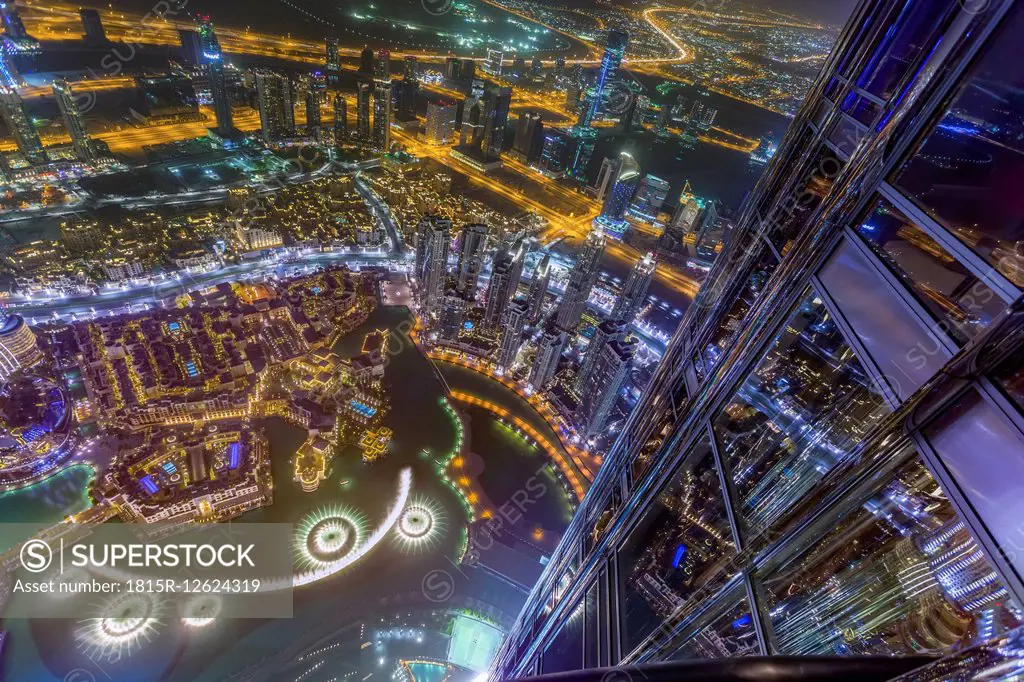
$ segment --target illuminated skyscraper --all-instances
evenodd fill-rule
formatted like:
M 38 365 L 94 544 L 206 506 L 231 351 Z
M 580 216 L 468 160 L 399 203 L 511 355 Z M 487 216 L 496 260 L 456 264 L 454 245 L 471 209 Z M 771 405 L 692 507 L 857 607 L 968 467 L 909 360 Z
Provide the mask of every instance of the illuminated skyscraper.
M 477 291 L 479 276 L 483 268 L 484 255 L 488 234 L 488 227 L 484 224 L 471 224 L 465 226 L 460 234 L 459 243 L 457 290 L 470 300 L 475 298 Z
M 307 134 L 318 140 L 321 135 L 321 128 L 322 124 L 320 94 L 318 89 L 311 84 L 306 93 L 305 100 L 306 124 Z
M 525 257 L 525 246 L 519 242 L 513 246 L 500 248 L 495 257 L 488 289 L 484 319 L 483 321 L 485 328 L 493 330 L 499 329 L 503 323 L 504 315 L 506 308 L 515 295 L 521 278 Z
M 614 76 L 621 63 L 625 53 L 629 37 L 627 33 L 619 30 L 610 30 L 607 35 L 604 54 L 602 58 L 596 82 L 583 118 L 579 123 L 580 127 L 585 128 L 589 127 L 597 117 L 600 111 L 605 88 L 609 79 Z
M 714 123 L 718 110 L 710 104 L 711 93 L 705 89 L 701 89 L 693 104 L 688 117 L 690 126 L 701 131 L 706 131 L 710 129 Z
M 669 182 L 651 174 L 646 174 L 640 181 L 639 185 L 627 209 L 628 214 L 641 221 L 651 224 L 657 222 L 662 207 L 667 197 L 670 187 Z
M 526 301 L 516 300 L 509 305 L 503 330 L 498 355 L 498 364 L 507 370 L 513 364 L 522 343 L 522 332 L 525 325 L 528 308 Z
M 606 238 L 600 227 L 594 227 L 588 235 L 573 267 L 570 272 L 565 292 L 557 310 L 556 323 L 562 329 L 570 332 L 575 330 L 586 307 L 591 290 L 598 276 L 600 260 L 605 248 Z
M 447 264 L 450 242 L 451 221 L 437 216 L 426 216 L 421 220 L 418 232 L 418 256 L 421 251 L 420 285 L 419 289 L 423 306 L 429 310 L 438 310 L 443 303 L 443 297 L 447 272 Z
M 639 165 L 631 154 L 624 151 L 619 154 L 619 161 L 614 181 L 606 192 L 600 215 L 595 220 L 595 225 L 599 225 L 610 232 L 617 235 L 622 235 L 628 225 L 624 218 L 626 210 L 632 200 L 640 181 L 640 169 Z
M 493 681 L 588 668 L 746 656 L 910 656 L 972 652 L 920 679 L 998 678 L 1021 659 L 979 656 L 971 646 L 1021 624 L 1024 557 L 1019 551 L 1021 514 L 1014 502 L 1024 495 L 1024 321 L 1021 311 L 1024 259 L 1016 249 L 1022 210 L 1014 198 L 994 190 L 1017 176 L 1024 137 L 1019 93 L 1024 4 L 999 0 L 979 7 L 924 1 L 862 0 L 760 179 L 732 220 L 732 231 L 670 342 L 650 382 L 604 457 L 599 472 L 497 655 L 488 678 Z M 695 223 L 688 196 L 677 224 Z
M 47 156 L 38 133 L 27 115 L 22 98 L 12 89 L 5 87 L 0 87 L 0 113 L 10 134 L 14 139 L 19 151 L 30 164 L 41 164 L 47 162 Z
M 290 83 L 287 77 L 268 71 L 259 71 L 256 76 L 258 100 L 263 139 L 268 142 L 277 141 L 295 135 L 293 107 Z
M 500 76 L 502 72 L 503 53 L 499 50 L 488 49 L 487 54 L 487 58 L 484 64 L 483 69 L 487 74 L 495 76 Z
M 347 104 L 343 95 L 339 94 L 334 97 L 334 133 L 336 146 L 339 146 L 348 141 L 348 135 Z
M 210 84 L 210 88 L 216 120 L 216 130 L 219 135 L 226 137 L 232 137 L 238 135 L 233 123 L 233 115 L 222 51 L 211 21 L 207 18 L 200 23 L 199 36 L 202 62 L 205 67 Z
M 642 259 L 636 262 L 623 286 L 610 315 L 611 319 L 622 320 L 628 324 L 632 323 L 645 302 L 657 265 L 651 253 L 647 253 Z
M 325 56 L 325 68 L 329 71 L 338 71 L 341 67 L 339 47 L 339 39 L 334 37 L 329 37 L 326 39 Z
M 577 392 L 582 394 L 596 368 L 604 347 L 613 341 L 624 339 L 628 331 L 629 323 L 623 319 L 617 318 L 609 318 L 598 325 L 584 355 L 582 364 L 576 378 L 575 387 Z
M 593 370 L 589 373 L 580 390 L 581 401 L 580 414 L 581 421 L 585 426 L 584 431 L 586 436 L 592 437 L 604 431 L 628 372 L 630 363 L 636 352 L 638 342 L 631 340 L 615 339 L 604 345 L 597 356 Z
M 385 80 L 374 80 L 374 145 L 385 153 L 391 145 L 391 116 L 393 105 L 392 101 L 391 82 L 390 77 Z M 388 58 L 381 56 L 381 62 L 388 63 Z M 378 64 L 378 74 L 384 69 Z M 382 55 L 388 54 L 385 50 L 381 50 Z
M 529 382 L 537 391 L 550 382 L 557 372 L 558 366 L 568 338 L 566 332 L 552 324 L 547 327 L 539 340 L 535 358 L 530 373 Z
M 391 78 L 390 53 L 388 50 L 382 49 L 377 54 L 374 69 L 374 79 L 380 81 L 386 81 L 390 82 Z
M 502 150 L 512 96 L 511 88 L 491 86 L 486 89 L 483 97 L 484 107 L 484 128 L 481 152 L 486 159 L 498 159 Z
M 441 101 L 441 102 L 429 102 L 427 106 L 426 124 L 424 133 L 427 144 L 438 146 L 451 145 L 455 132 L 457 107 L 455 103 Z
M 550 254 L 546 253 L 536 267 L 531 280 L 527 298 L 528 310 L 526 320 L 530 324 L 536 324 L 541 317 L 544 303 L 549 285 L 551 272 L 550 261 Z
M 96 149 L 87 132 L 83 118 L 67 80 L 59 78 L 54 80 L 52 85 L 56 101 L 61 114 L 65 128 L 71 138 L 72 144 L 77 158 L 83 161 L 92 161 L 97 158 Z
M 440 336 L 445 339 L 456 340 L 464 325 L 467 307 L 471 303 L 454 289 L 448 289 L 445 293 L 440 312 L 438 330 Z
M 362 142 L 370 142 L 370 123 L 371 95 L 372 87 L 370 82 L 361 79 L 357 84 L 357 135 Z

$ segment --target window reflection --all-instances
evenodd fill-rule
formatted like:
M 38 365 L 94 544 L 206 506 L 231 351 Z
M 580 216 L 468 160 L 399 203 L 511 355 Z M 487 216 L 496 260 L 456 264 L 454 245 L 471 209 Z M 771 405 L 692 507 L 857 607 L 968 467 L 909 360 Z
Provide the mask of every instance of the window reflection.
M 746 599 L 742 598 L 734 606 L 705 626 L 688 639 L 673 653 L 671 660 L 730 658 L 735 657 L 760 655 L 760 650 L 752 615 Z
M 781 203 L 778 210 L 771 216 L 768 234 L 769 238 L 781 254 L 785 255 L 829 190 L 843 167 L 843 163 L 829 147 L 822 145 L 805 169 L 791 196 Z
M 764 290 L 777 265 L 774 255 L 767 248 L 763 248 L 761 256 L 755 265 L 743 289 L 735 299 L 732 306 L 722 319 L 714 335 L 704 349 L 702 358 L 699 354 L 695 358 L 695 368 L 698 379 L 702 381 L 717 365 L 728 346 L 741 326 L 745 317 Z
M 900 9 L 898 15 L 892 18 L 892 25 L 873 57 L 858 80 L 857 85 L 884 100 L 888 100 L 896 91 L 910 71 L 922 62 L 938 38 L 942 28 L 959 8 L 956 3 L 936 3 L 932 0 L 906 0 Z
M 1018 348 L 1014 354 L 1004 362 L 996 374 L 997 379 L 1011 399 L 1015 402 L 1018 408 L 1024 410 L 1024 348 Z
M 548 674 L 583 669 L 584 647 L 584 615 L 585 607 L 582 599 L 571 614 L 568 621 L 564 624 L 545 650 L 541 660 L 541 674 Z
M 821 528 L 810 529 L 806 535 L 811 547 L 794 561 L 773 571 L 765 581 L 768 606 L 779 652 L 792 655 L 888 655 L 948 652 L 1018 626 L 1020 614 L 1007 591 L 936 482 L 917 456 L 890 474 L 884 486 L 821 535 Z
M 989 263 L 1017 285 L 1024 285 L 1024 243 L 1024 203 L 1021 199 L 1020 180 L 1024 173 L 1024 102 L 1021 95 L 1024 84 L 1024 67 L 1020 59 L 1019 37 L 1024 28 L 1024 9 L 1017 3 L 1010 11 L 999 37 L 993 40 L 987 54 L 975 68 L 939 124 L 900 172 L 895 181 L 920 207 L 948 228 Z
M 960 344 L 964 344 L 991 323 L 992 319 L 1002 311 L 1005 305 L 1001 298 L 957 260 L 949 252 L 884 199 L 879 199 L 870 214 L 857 229 L 869 246 L 899 279 L 915 294 L 917 299 L 942 323 L 943 328 Z
M 619 557 L 620 578 L 623 583 L 622 629 L 626 650 L 631 650 L 653 631 L 698 589 L 715 580 L 727 578 L 721 574 L 735 550 L 721 492 L 720 484 L 709 443 L 706 438 L 691 451 L 668 485 L 648 509 L 620 550 Z
M 714 425 L 737 490 L 739 511 L 751 531 L 767 528 L 791 506 L 811 491 L 825 474 L 835 467 L 887 411 L 886 405 L 837 328 L 822 300 L 812 293 L 803 300 L 776 339 L 763 360 L 719 416 Z

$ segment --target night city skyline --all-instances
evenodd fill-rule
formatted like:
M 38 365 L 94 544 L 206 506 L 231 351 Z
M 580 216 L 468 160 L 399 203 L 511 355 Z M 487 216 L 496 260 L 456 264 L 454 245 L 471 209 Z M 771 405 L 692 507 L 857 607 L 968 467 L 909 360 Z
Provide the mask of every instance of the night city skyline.
M 1014 193 L 1024 170 L 1024 74 L 1018 65 L 1024 6 L 1019 0 L 721 0 L 664 4 L 634 0 L 279 0 L 120 0 L 82 5 L 61 0 L 0 0 L 0 679 L 41 681 L 497 682 L 567 673 L 575 682 L 762 678 L 767 663 L 783 680 L 1013 679 L 1024 658 L 1024 506 L 1024 209 Z

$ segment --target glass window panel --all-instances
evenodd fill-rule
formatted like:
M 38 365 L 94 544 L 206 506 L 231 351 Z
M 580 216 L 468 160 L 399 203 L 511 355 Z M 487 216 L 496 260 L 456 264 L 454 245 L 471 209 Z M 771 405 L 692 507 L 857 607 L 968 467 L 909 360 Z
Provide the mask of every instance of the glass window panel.
M 1024 202 L 1019 180 L 1024 174 L 1024 119 L 1021 115 L 1020 94 L 1024 81 L 1024 62 L 1020 58 L 1020 36 L 1024 29 L 1024 6 L 1015 4 L 997 37 L 991 41 L 986 55 L 974 68 L 943 118 L 897 175 L 895 182 L 913 201 L 1018 286 L 1024 285 L 1024 243 Z
M 763 359 L 713 424 L 737 490 L 739 511 L 749 529 L 765 530 L 796 502 L 808 494 L 828 472 L 835 467 L 887 411 L 887 407 L 839 331 L 821 299 L 811 292 L 798 306 Z
M 566 622 L 545 650 L 541 660 L 541 674 L 548 674 L 582 669 L 584 653 L 584 604 L 582 599 Z
M 824 97 L 835 102 L 835 98 L 841 87 L 842 83 L 838 79 L 833 77 L 829 82 L 824 91 Z
M 943 654 L 1018 626 L 1019 610 L 941 489 L 917 456 L 890 473 L 859 505 L 808 529 L 802 541 L 811 546 L 786 565 L 770 570 L 764 581 L 767 605 L 779 653 L 789 655 L 882 655 Z
M 1024 410 L 1024 348 L 1018 348 L 1014 354 L 1006 361 L 997 373 L 996 377 L 1008 395 L 1016 404 L 1018 408 Z
M 859 95 L 855 93 L 850 93 L 844 100 L 843 107 L 843 111 L 847 112 L 851 117 L 865 126 L 870 127 L 874 122 L 881 111 L 881 107 L 876 103 L 867 97 Z
M 819 101 L 814 110 L 812 116 L 812 121 L 816 127 L 820 127 L 828 113 L 830 112 L 831 108 L 826 100 Z
M 734 546 L 721 491 L 720 481 L 708 440 L 704 439 L 691 450 L 669 483 L 652 503 L 621 548 L 618 555 L 622 600 L 622 634 L 625 652 L 631 651 L 698 589 L 728 577 L 724 571 L 734 553 Z
M 964 344 L 986 327 L 1006 306 L 1003 300 L 944 248 L 887 201 L 880 197 L 868 216 L 856 229 L 870 247 L 896 276 L 914 293 L 918 301 L 941 322 L 941 327 L 960 344 Z
M 906 399 L 937 372 L 941 369 L 951 354 L 921 321 L 910 313 L 907 305 L 871 264 L 869 257 L 845 239 L 820 272 L 820 278 L 845 318 L 892 388 L 901 399 Z
M 971 391 L 959 400 L 938 423 L 926 430 L 925 434 L 947 468 L 1008 559 L 1020 574 L 1024 572 L 1024 439 L 1007 417 L 980 396 L 977 392 Z
M 752 613 L 745 598 L 740 598 L 734 605 L 688 638 L 671 656 L 669 660 L 678 661 L 696 659 L 714 659 L 761 655 Z
M 957 3 L 937 3 L 933 0 L 907 0 L 869 63 L 856 84 L 884 100 L 888 100 L 911 71 L 923 62 L 939 37 L 942 29 L 954 13 L 959 10 Z
M 837 117 L 828 134 L 828 139 L 840 150 L 849 157 L 852 154 L 866 134 L 865 129 L 849 117 L 841 115 Z
M 802 231 L 811 215 L 831 188 L 836 177 L 842 169 L 844 164 L 830 148 L 823 144 L 801 174 L 801 179 L 792 193 L 788 194 L 772 216 L 767 234 L 769 238 L 781 254 L 785 255 L 795 239 Z
M 598 586 L 596 582 L 587 590 L 585 601 L 585 609 L 584 613 L 585 629 L 584 668 L 590 668 L 600 666 L 598 639 L 600 630 L 597 620 L 598 609 L 597 604 L 598 598 L 597 594 Z
M 715 368 L 729 345 L 742 325 L 747 314 L 764 290 L 777 265 L 775 257 L 768 248 L 763 247 L 761 255 L 750 274 L 745 285 L 720 323 L 718 328 L 703 351 L 703 363 L 699 355 L 695 360 L 695 366 L 698 378 L 703 382 L 704 376 Z

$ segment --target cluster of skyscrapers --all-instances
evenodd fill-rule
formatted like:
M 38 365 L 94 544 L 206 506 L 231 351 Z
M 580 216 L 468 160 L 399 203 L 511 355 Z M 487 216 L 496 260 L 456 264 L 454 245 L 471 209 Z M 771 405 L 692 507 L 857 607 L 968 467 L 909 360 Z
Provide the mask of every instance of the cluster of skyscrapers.
M 536 390 L 543 390 L 559 372 L 569 340 L 575 337 L 600 271 L 599 266 L 607 240 L 599 228 L 589 234 L 568 274 L 564 294 L 545 320 L 545 303 L 551 283 L 551 254 L 544 254 L 534 267 L 524 296 L 519 292 L 530 247 L 521 235 L 510 235 L 499 243 L 490 260 L 489 277 L 477 330 L 497 341 L 492 360 L 507 370 L 512 369 L 526 340 L 523 332 L 536 330 L 535 356 L 525 377 Z M 423 314 L 442 342 L 458 342 L 466 327 L 469 312 L 477 306 L 480 276 L 485 273 L 489 231 L 485 224 L 466 224 L 459 233 L 456 244 L 457 260 L 453 273 L 449 274 L 448 253 L 452 239 L 450 220 L 430 215 L 422 220 L 417 228 L 415 274 Z M 650 253 L 633 267 L 607 320 L 599 325 L 596 337 L 590 342 L 573 386 L 581 397 L 579 415 L 587 436 L 599 433 L 610 417 L 639 344 L 629 337 L 631 323 L 636 319 L 645 303 L 656 265 Z

